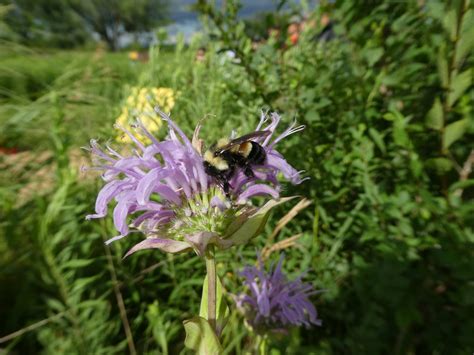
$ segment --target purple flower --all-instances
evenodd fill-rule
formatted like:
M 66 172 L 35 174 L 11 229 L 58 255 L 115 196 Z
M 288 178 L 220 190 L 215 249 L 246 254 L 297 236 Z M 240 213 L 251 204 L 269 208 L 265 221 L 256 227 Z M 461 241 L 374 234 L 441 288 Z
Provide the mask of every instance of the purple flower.
M 281 269 L 284 256 L 282 255 L 276 267 L 271 267 L 268 273 L 264 270 L 264 265 L 259 257 L 259 267 L 251 266 L 246 266 L 240 274 L 244 279 L 244 284 L 247 288 L 247 292 L 241 294 L 236 297 L 237 306 L 244 314 L 247 321 L 255 331 L 260 332 L 271 330 L 277 331 L 286 329 L 290 326 L 300 326 L 321 325 L 321 320 L 317 318 L 317 311 L 309 299 L 310 296 L 318 293 L 321 291 L 315 291 L 309 283 L 305 283 L 301 281 L 301 276 L 293 281 L 289 281 Z
M 109 206 L 114 200 L 113 221 L 119 235 L 107 241 L 109 243 L 127 236 L 131 231 L 141 231 L 147 238 L 129 251 L 127 255 L 142 249 L 156 248 L 169 252 L 176 253 L 193 248 L 198 254 L 202 254 L 210 242 L 222 248 L 244 243 L 259 231 L 269 210 L 286 199 L 275 200 L 279 198 L 280 185 L 276 176 L 280 173 L 293 184 L 299 184 L 302 180 L 299 173 L 275 149 L 275 144 L 292 133 L 302 130 L 303 126 L 292 125 L 279 136 L 273 136 L 281 117 L 274 113 L 269 116 L 263 114 L 256 130 L 266 130 L 271 133 L 258 141 L 264 148 L 267 155 L 265 163 L 254 170 L 255 177 L 249 178 L 239 171 L 231 180 L 231 202 L 227 199 L 220 186 L 209 176 L 205 173 L 201 152 L 203 143 L 199 138 L 200 124 L 196 127 L 192 140 L 188 139 L 181 129 L 164 113 L 156 109 L 168 126 L 169 130 L 168 139 L 159 142 L 139 121 L 135 128 L 143 135 L 147 136 L 151 143 L 146 145 L 136 138 L 134 134 L 125 128 L 119 126 L 134 143 L 136 147 L 132 154 L 125 156 L 108 146 L 104 150 L 92 139 L 90 149 L 96 165 L 94 169 L 103 170 L 102 178 L 106 183 L 98 194 L 95 206 L 95 214 L 89 215 L 86 219 L 106 217 Z M 259 209 L 249 206 L 249 200 L 256 195 L 267 195 L 273 199 Z M 241 230 L 244 225 L 248 230 Z

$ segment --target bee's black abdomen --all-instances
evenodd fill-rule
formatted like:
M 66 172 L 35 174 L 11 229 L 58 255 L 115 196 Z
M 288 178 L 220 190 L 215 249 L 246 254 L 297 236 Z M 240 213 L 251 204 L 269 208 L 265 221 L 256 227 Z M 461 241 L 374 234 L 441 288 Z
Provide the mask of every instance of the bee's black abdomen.
M 255 175 L 252 169 L 252 165 L 260 165 L 264 164 L 266 157 L 266 153 L 263 147 L 255 142 L 251 141 L 251 150 L 249 154 L 246 158 L 242 158 L 242 162 L 240 165 L 243 169 L 245 175 L 250 178 L 254 178 Z
M 250 143 L 252 144 L 252 148 L 247 158 L 250 164 L 260 165 L 264 164 L 266 157 L 266 153 L 263 147 L 259 144 L 255 142 L 251 141 Z

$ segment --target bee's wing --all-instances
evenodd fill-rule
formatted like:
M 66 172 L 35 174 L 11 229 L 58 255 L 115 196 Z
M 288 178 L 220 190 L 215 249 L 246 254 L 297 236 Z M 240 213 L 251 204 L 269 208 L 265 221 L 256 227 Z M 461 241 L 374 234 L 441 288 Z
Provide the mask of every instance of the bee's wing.
M 227 144 L 224 146 L 219 148 L 216 152 L 220 154 L 233 147 L 260 137 L 266 137 L 272 132 L 268 131 L 255 131 L 232 140 Z

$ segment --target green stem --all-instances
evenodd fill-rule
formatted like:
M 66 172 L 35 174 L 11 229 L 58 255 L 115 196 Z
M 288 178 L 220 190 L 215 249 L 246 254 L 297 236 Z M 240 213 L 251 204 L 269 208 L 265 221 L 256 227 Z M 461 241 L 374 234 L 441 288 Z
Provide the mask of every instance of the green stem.
M 267 348 L 268 340 L 267 335 L 259 335 L 257 338 L 257 351 L 259 355 L 266 355 L 267 353 Z
M 215 262 L 214 247 L 210 245 L 206 255 L 206 266 L 208 285 L 208 320 L 210 324 L 212 329 L 216 332 L 216 273 Z

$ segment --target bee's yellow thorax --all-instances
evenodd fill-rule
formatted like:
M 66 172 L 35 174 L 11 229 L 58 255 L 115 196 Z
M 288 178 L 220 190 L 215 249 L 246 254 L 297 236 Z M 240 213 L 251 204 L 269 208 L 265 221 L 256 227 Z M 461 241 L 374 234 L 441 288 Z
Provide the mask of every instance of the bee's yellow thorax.
M 216 144 L 216 148 L 221 148 L 227 145 L 228 143 L 229 145 L 230 140 L 227 138 L 222 138 L 218 140 Z

